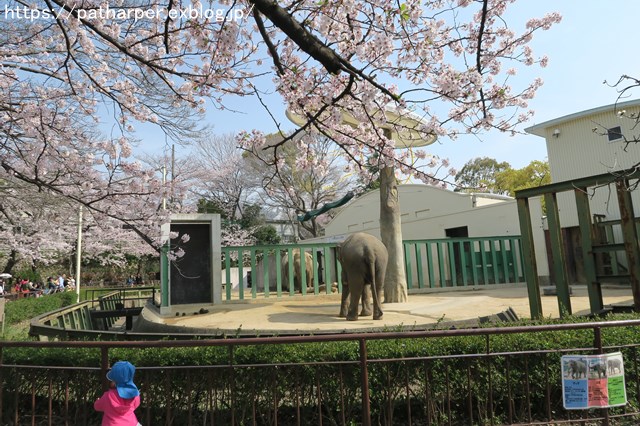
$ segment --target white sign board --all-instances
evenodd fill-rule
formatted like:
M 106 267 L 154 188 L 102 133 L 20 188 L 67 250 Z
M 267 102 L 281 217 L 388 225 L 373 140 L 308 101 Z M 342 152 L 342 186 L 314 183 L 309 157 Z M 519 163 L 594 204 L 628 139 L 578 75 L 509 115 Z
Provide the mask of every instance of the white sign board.
M 562 356 L 561 366 L 562 372 L 563 402 L 565 409 L 575 409 L 604 408 L 625 405 L 627 401 L 622 353 L 616 352 L 611 354 L 593 355 L 570 355 Z

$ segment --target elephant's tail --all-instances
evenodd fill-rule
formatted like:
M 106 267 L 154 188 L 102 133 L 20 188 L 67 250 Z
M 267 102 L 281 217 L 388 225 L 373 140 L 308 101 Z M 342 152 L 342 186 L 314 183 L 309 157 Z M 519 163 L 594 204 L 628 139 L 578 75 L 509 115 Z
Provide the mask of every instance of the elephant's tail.
M 371 288 L 373 300 L 378 300 L 377 298 L 377 294 L 376 271 L 376 264 L 375 260 L 370 260 L 367 262 L 368 272 L 368 276 L 370 277 L 371 283 Z M 366 285 L 366 280 L 364 284 Z

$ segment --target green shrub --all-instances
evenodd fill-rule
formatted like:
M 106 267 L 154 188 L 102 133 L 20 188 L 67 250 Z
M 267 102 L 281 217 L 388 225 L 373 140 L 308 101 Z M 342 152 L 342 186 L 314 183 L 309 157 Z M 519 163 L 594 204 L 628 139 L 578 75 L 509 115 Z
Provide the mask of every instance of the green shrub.
M 448 337 L 375 340 L 367 342 L 368 362 L 367 366 L 372 419 L 375 424 L 406 424 L 409 408 L 413 418 L 431 419 L 429 424 L 504 424 L 509 422 L 508 413 L 517 421 L 534 421 L 544 419 L 547 408 L 563 419 L 560 358 L 565 353 L 592 353 L 593 332 L 589 330 L 563 331 L 493 335 L 488 340 L 484 337 Z M 168 413 L 167 401 L 171 401 L 171 412 L 177 419 L 192 414 L 194 423 L 215 416 L 217 424 L 266 424 L 277 413 L 279 424 L 295 424 L 297 412 L 304 424 L 318 423 L 319 416 L 327 425 L 360 420 L 361 411 L 361 382 L 358 341 L 297 344 L 239 345 L 232 348 L 221 347 L 108 349 L 109 363 L 127 359 L 139 368 L 136 379 L 143 392 L 144 410 L 150 424 L 161 423 Z M 32 397 L 33 381 L 52 377 L 38 391 L 42 398 L 48 398 L 50 382 L 61 395 L 67 382 L 78 395 L 89 395 L 89 401 L 98 394 L 102 378 L 100 349 L 32 348 L 7 348 L 2 351 L 5 365 L 39 365 L 73 367 L 42 372 L 17 367 L 6 377 L 5 407 L 15 404 L 15 392 Z M 638 389 L 634 384 L 638 382 L 638 327 L 605 328 L 601 329 L 605 352 L 622 351 L 626 366 L 628 409 L 637 409 Z M 561 320 L 543 320 L 534 324 L 553 324 L 561 322 L 593 322 L 588 318 L 570 318 Z M 608 316 L 605 320 L 638 319 L 638 314 Z M 531 322 L 501 324 L 505 327 L 531 325 Z M 494 355 L 490 357 L 477 356 L 487 352 L 487 344 Z M 469 416 L 468 406 L 473 408 L 472 420 Z M 519 351 L 528 353 L 515 355 L 509 353 Z M 85 399 L 77 398 L 80 407 Z
M 26 321 L 41 315 L 73 304 L 76 300 L 76 294 L 73 292 L 62 292 L 36 298 L 32 297 L 22 298 L 10 301 L 5 304 L 5 317 L 6 325 L 11 325 Z

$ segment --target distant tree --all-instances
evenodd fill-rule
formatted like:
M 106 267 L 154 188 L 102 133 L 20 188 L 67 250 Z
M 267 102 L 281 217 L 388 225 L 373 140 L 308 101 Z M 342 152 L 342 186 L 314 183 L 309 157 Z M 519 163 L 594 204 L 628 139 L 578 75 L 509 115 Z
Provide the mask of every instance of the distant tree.
M 529 165 L 521 169 L 515 169 L 509 168 L 496 174 L 495 186 L 503 193 L 511 196 L 515 196 L 515 191 L 547 184 L 551 183 L 551 175 L 548 161 L 533 160 Z
M 342 198 L 353 186 L 350 176 L 344 174 L 344 164 L 335 148 L 334 142 L 323 136 L 302 135 L 283 145 L 279 145 L 284 137 L 278 133 L 267 137 L 268 144 L 277 148 L 268 147 L 262 152 L 247 152 L 246 159 L 250 162 L 254 175 L 256 185 L 261 187 L 260 196 L 265 205 L 275 209 L 281 209 L 285 211 L 290 221 L 298 224 L 297 234 L 300 239 L 320 236 L 323 224 L 327 221 L 332 211 L 303 222 L 297 221 L 297 216 L 303 216 L 306 212 L 318 209 L 324 205 Z M 283 160 L 275 164 L 269 162 L 273 149 L 278 149 Z
M 217 203 L 217 201 L 203 198 L 200 198 L 197 203 L 197 213 L 216 214 L 220 214 L 222 219 L 228 219 L 227 214 L 227 209 Z
M 259 226 L 264 225 L 265 221 L 265 217 L 261 206 L 257 204 L 246 203 L 243 207 L 243 213 L 242 217 L 238 219 L 238 222 L 242 228 L 247 229 L 255 228 Z
M 255 186 L 252 177 L 247 174 L 247 162 L 243 156 L 243 151 L 237 147 L 235 136 L 231 134 L 214 135 L 195 141 L 194 149 L 189 159 L 195 184 L 191 188 L 191 192 L 199 198 L 206 200 L 209 207 L 215 206 L 224 211 L 223 217 L 234 220 L 238 220 L 244 217 L 244 206 L 250 204 L 248 200 L 256 197 Z M 214 213 L 223 213 L 221 210 Z
M 282 241 L 276 230 L 274 226 L 270 225 L 264 225 L 259 227 L 251 234 L 255 237 L 257 245 L 261 245 L 278 244 Z
M 460 192 L 473 192 L 484 191 L 499 194 L 505 194 L 504 189 L 496 187 L 496 175 L 511 168 L 510 164 L 506 162 L 499 162 L 493 158 L 485 157 L 477 157 L 467 162 L 457 174 L 455 180 L 457 186 L 453 191 Z

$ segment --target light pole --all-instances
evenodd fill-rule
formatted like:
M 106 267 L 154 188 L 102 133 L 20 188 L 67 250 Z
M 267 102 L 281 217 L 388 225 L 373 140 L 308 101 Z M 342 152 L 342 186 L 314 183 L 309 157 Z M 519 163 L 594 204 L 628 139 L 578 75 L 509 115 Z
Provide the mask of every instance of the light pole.
M 78 213 L 78 222 L 77 237 L 76 260 L 76 303 L 80 303 L 80 291 L 81 269 L 81 253 L 82 241 L 81 243 L 82 235 L 82 230 L 83 208 L 81 204 Z
M 407 298 L 407 286 L 404 265 L 401 219 L 399 198 L 394 166 L 386 166 L 380 170 L 380 233 L 382 241 L 387 248 L 389 255 L 384 288 L 385 302 L 405 302 Z M 426 135 L 418 128 L 424 124 L 420 117 L 410 112 L 400 112 L 389 106 L 385 108 L 386 122 L 382 127 L 385 137 L 394 141 L 396 149 L 430 145 L 438 139 L 436 135 Z M 307 123 L 307 119 L 288 110 L 286 114 L 290 121 L 297 125 L 302 126 Z M 348 112 L 342 112 L 342 122 L 356 128 L 360 122 Z

